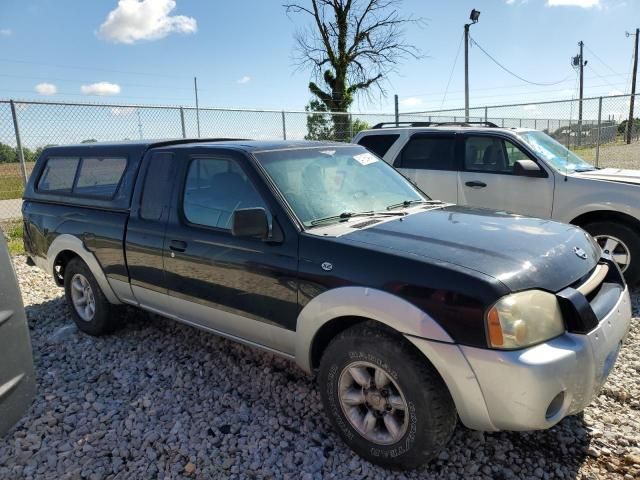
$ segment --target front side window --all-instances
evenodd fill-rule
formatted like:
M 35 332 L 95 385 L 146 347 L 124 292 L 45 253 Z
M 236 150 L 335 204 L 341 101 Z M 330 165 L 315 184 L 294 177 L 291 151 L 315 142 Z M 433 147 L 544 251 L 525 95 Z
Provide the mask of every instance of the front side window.
M 37 190 L 42 191 L 56 193 L 70 193 L 72 189 L 77 169 L 80 159 L 76 157 L 72 158 L 55 157 L 48 159 L 46 165 L 38 183 Z
M 437 170 L 456 170 L 455 165 L 455 151 L 454 144 L 455 140 L 453 136 L 440 136 L 430 135 L 428 136 L 411 138 L 403 149 L 394 165 L 399 168 Z
M 388 212 L 387 208 L 405 202 L 418 202 L 428 199 L 387 163 L 360 146 L 331 146 L 292 150 L 259 152 L 254 154 L 298 218 L 307 227 L 312 227 L 320 220 L 335 216 L 379 211 Z
M 509 174 L 513 173 L 514 165 L 517 161 L 529 159 L 529 157 L 516 145 L 500 138 L 485 136 L 467 137 L 465 144 L 465 169 L 469 171 L 473 171 L 495 173 L 504 173 Z
M 111 198 L 115 193 L 125 170 L 127 162 L 126 158 L 87 158 L 82 159 L 77 181 L 73 191 L 79 195 L 106 198 Z
M 253 185 L 236 162 L 227 158 L 195 158 L 190 163 L 185 184 L 183 200 L 183 211 L 186 219 L 194 224 L 223 229 L 230 229 L 233 212 L 237 209 L 261 207 L 266 209 L 265 204 Z

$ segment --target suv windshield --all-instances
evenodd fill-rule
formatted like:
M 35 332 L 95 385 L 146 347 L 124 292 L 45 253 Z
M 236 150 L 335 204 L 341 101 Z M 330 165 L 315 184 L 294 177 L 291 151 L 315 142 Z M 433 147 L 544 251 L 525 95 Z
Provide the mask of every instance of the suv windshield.
M 394 209 L 429 200 L 425 196 L 389 165 L 362 147 L 356 146 L 327 146 L 303 149 L 256 152 L 256 157 L 302 223 L 308 227 L 328 221 L 342 221 L 352 216 L 368 214 L 391 214 Z
M 560 143 L 545 133 L 539 131 L 520 132 L 518 135 L 537 155 L 561 172 L 578 172 L 595 170 L 595 167 L 584 160 Z

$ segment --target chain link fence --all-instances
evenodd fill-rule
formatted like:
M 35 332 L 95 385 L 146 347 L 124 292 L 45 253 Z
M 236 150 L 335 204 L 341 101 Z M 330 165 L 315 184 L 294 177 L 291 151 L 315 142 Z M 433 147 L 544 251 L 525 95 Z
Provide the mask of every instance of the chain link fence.
M 0 100 L 0 222 L 20 217 L 21 197 L 25 183 L 41 150 L 46 146 L 86 142 L 176 138 L 219 137 L 268 140 L 273 139 L 300 140 L 304 139 L 349 141 L 357 132 L 383 122 L 396 122 L 396 113 L 380 114 L 203 108 L 171 106 L 74 103 Z M 625 96 L 583 99 L 580 118 L 580 101 L 574 100 L 470 108 L 468 121 L 489 121 L 505 127 L 521 127 L 543 130 L 591 162 L 601 167 L 640 168 L 640 119 L 633 122 L 630 131 L 630 145 L 625 142 L 630 96 Z M 465 122 L 464 109 L 453 109 L 425 112 L 399 113 L 398 120 L 402 122 Z

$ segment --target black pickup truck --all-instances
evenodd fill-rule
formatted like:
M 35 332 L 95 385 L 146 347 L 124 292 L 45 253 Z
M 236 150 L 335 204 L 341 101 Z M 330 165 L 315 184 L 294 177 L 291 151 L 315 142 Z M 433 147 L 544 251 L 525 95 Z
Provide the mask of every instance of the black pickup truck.
M 391 167 L 361 146 L 326 142 L 268 142 L 213 139 L 80 145 L 46 148 L 37 162 L 24 196 L 25 247 L 32 261 L 50 273 L 57 284 L 63 287 L 78 328 L 94 336 L 112 331 L 118 324 L 117 305 L 132 305 L 290 358 L 308 372 L 316 372 L 324 408 L 343 440 L 361 456 L 387 467 L 412 468 L 430 459 L 446 444 L 459 418 L 466 427 L 488 431 L 545 429 L 585 407 L 604 383 L 629 328 L 631 313 L 628 290 L 617 266 L 582 229 L 560 223 L 487 210 L 465 208 L 430 199 Z

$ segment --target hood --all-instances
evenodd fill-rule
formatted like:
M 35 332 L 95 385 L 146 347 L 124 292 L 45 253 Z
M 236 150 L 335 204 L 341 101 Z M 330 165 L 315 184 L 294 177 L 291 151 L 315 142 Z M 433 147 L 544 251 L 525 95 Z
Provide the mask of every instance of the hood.
M 499 280 L 513 291 L 535 288 L 556 292 L 576 281 L 589 272 L 599 260 L 600 249 L 586 232 L 576 227 L 552 221 L 487 210 L 454 206 L 419 212 L 362 229 L 354 229 L 339 238 L 344 242 L 367 245 L 384 250 L 390 250 L 454 264 L 491 276 Z M 586 254 L 586 258 L 581 258 L 580 253 Z
M 616 182 L 634 184 L 640 184 L 640 170 L 619 169 L 611 168 L 605 168 L 596 170 L 583 172 L 576 172 L 575 176 L 583 178 Z

